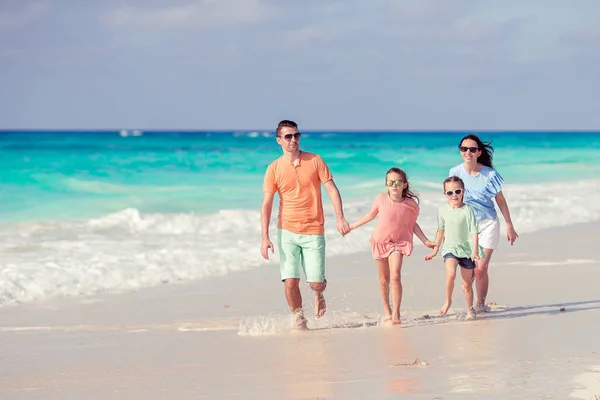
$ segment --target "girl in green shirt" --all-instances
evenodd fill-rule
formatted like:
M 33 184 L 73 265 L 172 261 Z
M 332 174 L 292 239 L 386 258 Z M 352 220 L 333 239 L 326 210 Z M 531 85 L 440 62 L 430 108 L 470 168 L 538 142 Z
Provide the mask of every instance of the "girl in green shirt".
M 448 202 L 438 208 L 438 226 L 434 250 L 424 258 L 428 260 L 433 259 L 437 254 L 441 243 L 443 243 L 442 253 L 446 268 L 446 301 L 440 310 L 440 315 L 446 315 L 451 305 L 457 266 L 461 265 L 462 288 L 465 295 L 467 307 L 467 319 L 474 319 L 476 315 L 473 305 L 473 286 L 475 261 L 484 256 L 483 252 L 478 243 L 478 225 L 472 208 L 463 202 L 464 192 L 464 183 L 460 177 L 452 176 L 444 180 L 444 193 Z

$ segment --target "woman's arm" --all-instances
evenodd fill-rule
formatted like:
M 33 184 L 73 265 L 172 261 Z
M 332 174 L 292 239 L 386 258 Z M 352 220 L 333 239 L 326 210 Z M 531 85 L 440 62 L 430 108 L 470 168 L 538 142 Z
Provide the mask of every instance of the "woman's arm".
M 507 202 L 501 190 L 495 197 L 496 201 L 501 212 L 506 222 L 507 229 L 507 238 L 511 245 L 512 245 L 518 237 L 518 235 L 515 230 L 511 218 L 510 213 Z

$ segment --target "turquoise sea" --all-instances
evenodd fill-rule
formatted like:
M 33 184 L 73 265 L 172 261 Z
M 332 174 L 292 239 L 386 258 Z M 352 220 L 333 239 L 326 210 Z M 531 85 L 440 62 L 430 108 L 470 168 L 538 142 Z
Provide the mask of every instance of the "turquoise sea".
M 105 131 L 100 132 L 0 131 L 0 305 L 55 296 L 78 295 L 150 286 L 174 280 L 189 280 L 265 266 L 259 255 L 260 235 L 259 212 L 263 174 L 268 164 L 282 153 L 270 131 L 192 132 Z M 600 219 L 600 132 L 484 132 L 479 135 L 495 147 L 494 166 L 505 179 L 505 193 L 519 234 L 544 228 Z M 420 224 L 433 236 L 435 228 L 435 209 L 443 200 L 440 183 L 446 177 L 449 168 L 462 162 L 456 145 L 465 132 L 331 132 L 303 131 L 301 149 L 320 154 L 328 164 L 342 195 L 348 219 L 354 220 L 367 211 L 376 195 L 382 190 L 385 171 L 395 165 L 408 172 L 410 184 L 421 196 Z M 335 223 L 326 225 L 329 254 L 341 254 L 367 250 L 371 225 L 342 239 L 335 231 Z M 331 214 L 330 200 L 325 199 L 326 213 Z

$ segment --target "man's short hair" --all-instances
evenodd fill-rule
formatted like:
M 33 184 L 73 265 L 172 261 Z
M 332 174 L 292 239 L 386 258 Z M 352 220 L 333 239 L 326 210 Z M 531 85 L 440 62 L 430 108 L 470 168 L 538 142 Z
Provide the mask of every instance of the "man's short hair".
M 276 130 L 276 135 L 279 136 L 280 136 L 281 129 L 285 127 L 292 128 L 296 128 L 294 129 L 298 130 L 298 126 L 294 121 L 288 120 L 283 120 L 279 122 L 279 123 Z

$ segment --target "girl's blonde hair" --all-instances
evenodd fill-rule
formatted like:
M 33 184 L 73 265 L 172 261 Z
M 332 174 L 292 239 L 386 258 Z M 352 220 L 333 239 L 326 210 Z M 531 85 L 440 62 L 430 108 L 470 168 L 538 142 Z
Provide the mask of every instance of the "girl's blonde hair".
M 459 182 L 464 190 L 465 188 L 464 182 L 460 177 L 456 176 L 451 176 L 447 178 L 446 178 L 443 183 L 443 188 L 445 191 L 445 187 L 446 183 L 453 182 Z

